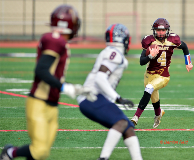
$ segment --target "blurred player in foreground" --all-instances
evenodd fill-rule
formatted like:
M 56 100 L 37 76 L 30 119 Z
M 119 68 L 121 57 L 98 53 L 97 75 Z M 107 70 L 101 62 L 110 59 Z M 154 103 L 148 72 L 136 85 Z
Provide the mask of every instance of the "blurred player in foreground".
M 134 129 L 134 125 L 127 117 L 118 107 L 115 102 L 129 108 L 134 106 L 133 102 L 129 100 L 121 98 L 121 97 L 115 90 L 122 76 L 123 72 L 128 66 L 128 62 L 124 55 L 128 52 L 129 48 L 129 31 L 124 25 L 120 24 L 114 24 L 109 26 L 106 32 L 106 38 L 107 46 L 98 56 L 92 70 L 87 77 L 85 82 L 84 87 L 92 88 L 93 94 L 91 91 L 91 95 L 87 97 L 81 95 L 77 98 L 80 108 L 81 112 L 87 117 L 92 120 L 110 129 L 103 147 L 99 160 L 108 160 L 114 148 L 119 141 L 122 136 L 126 145 L 130 153 L 133 160 L 142 160 L 138 138 L 135 134 Z M 93 96 L 97 93 L 97 97 Z
M 170 29 L 170 27 L 169 23 L 166 19 L 162 18 L 158 18 L 153 24 L 152 28 L 153 32 L 153 35 L 149 35 L 144 37 L 142 41 L 142 46 L 143 50 L 141 54 L 140 61 L 140 65 L 144 65 L 148 63 L 148 66 L 146 71 L 144 75 L 144 84 L 145 88 L 143 97 L 142 98 L 139 103 L 137 110 L 134 116 L 131 120 L 136 126 L 138 121 L 138 120 L 144 110 L 149 102 L 151 97 L 152 104 L 154 108 L 155 113 L 154 122 L 153 128 L 157 128 L 159 126 L 160 122 L 161 119 L 165 112 L 160 107 L 159 90 L 167 85 L 170 79 L 169 70 L 172 56 L 174 48 L 182 49 L 184 54 L 186 68 L 188 72 L 192 70 L 193 66 L 191 62 L 191 59 L 187 45 L 182 41 L 181 41 L 179 36 L 178 35 L 173 33 L 169 33 Z M 149 46 L 153 44 L 154 44 L 158 45 L 154 48 L 150 50 Z M 146 50 L 149 48 L 150 52 L 150 53 L 147 57 L 146 55 Z
M 80 26 L 80 20 L 76 11 L 72 6 L 66 5 L 61 5 L 52 12 L 51 17 L 51 21 L 50 25 L 52 30 L 50 33 L 46 33 L 41 37 L 38 49 L 37 61 L 36 65 L 34 81 L 31 91 L 27 100 L 26 106 L 27 126 L 29 135 L 31 139 L 31 144 L 20 147 L 15 147 L 11 145 L 6 145 L 3 150 L 0 156 L 0 160 L 9 160 L 13 159 L 17 157 L 26 157 L 27 160 L 42 160 L 46 159 L 49 155 L 51 147 L 55 139 L 58 126 L 58 108 L 57 108 L 60 92 L 64 92 L 64 93 L 72 98 L 75 98 L 77 94 L 82 92 L 82 85 L 75 85 L 68 83 L 64 83 L 64 74 L 67 63 L 68 53 L 67 42 L 75 36 Z

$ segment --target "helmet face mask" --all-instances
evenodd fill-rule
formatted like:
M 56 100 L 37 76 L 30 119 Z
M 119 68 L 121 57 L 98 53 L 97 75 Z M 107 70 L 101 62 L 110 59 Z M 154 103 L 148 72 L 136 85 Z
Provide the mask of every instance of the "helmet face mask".
M 105 35 L 105 38 L 106 42 L 111 43 L 117 43 L 119 45 L 124 47 L 125 51 L 124 55 L 125 53 L 126 55 L 129 49 L 130 39 L 128 28 L 121 24 L 113 24 L 111 25 L 107 28 Z
M 155 28 L 154 33 L 157 38 L 157 39 L 161 40 L 166 38 L 167 36 L 166 32 L 167 34 L 167 30 L 165 29 L 156 29 Z
M 153 34 L 155 38 L 159 40 L 163 40 L 169 36 L 170 26 L 168 21 L 164 18 L 159 18 L 156 20 L 155 21 L 152 26 Z M 157 34 L 157 30 L 166 30 L 166 34 L 165 32 L 164 36 L 160 37 L 162 36 L 159 37 Z
M 69 34 L 71 39 L 75 36 L 76 36 L 78 31 L 80 27 L 80 20 L 77 12 L 72 6 L 68 5 L 60 5 L 52 12 L 50 21 L 50 25 L 53 30 L 55 30 L 59 31 L 60 34 Z

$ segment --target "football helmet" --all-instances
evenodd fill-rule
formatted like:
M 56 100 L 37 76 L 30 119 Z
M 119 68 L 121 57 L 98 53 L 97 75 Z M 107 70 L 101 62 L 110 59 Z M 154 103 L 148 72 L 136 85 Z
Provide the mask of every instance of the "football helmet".
M 159 19 L 155 20 L 152 26 L 153 33 L 154 37 L 160 40 L 167 38 L 169 36 L 170 26 L 169 22 L 164 18 L 157 18 Z M 166 35 L 165 33 L 164 37 L 158 37 L 156 31 L 156 29 L 166 29 Z
M 50 19 L 50 25 L 52 29 L 57 29 L 59 30 L 61 34 L 70 34 L 70 39 L 72 39 L 77 33 L 80 27 L 80 19 L 77 12 L 72 6 L 68 5 L 59 5 L 52 13 Z
M 124 45 L 125 50 L 124 54 L 127 54 L 128 50 L 129 52 L 130 38 L 129 32 L 127 28 L 128 27 L 123 26 L 125 25 L 119 24 L 113 24 L 109 26 L 106 31 L 105 35 L 105 39 L 107 43 L 121 43 L 122 45 L 123 47 Z

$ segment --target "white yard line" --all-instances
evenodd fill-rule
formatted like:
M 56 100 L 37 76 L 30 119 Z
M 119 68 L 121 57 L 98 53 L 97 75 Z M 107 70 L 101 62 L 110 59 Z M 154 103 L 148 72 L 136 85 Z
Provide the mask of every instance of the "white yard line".
M 194 148 L 194 146 L 179 146 L 181 147 L 177 146 L 179 147 L 175 146 L 171 146 L 167 147 L 139 147 L 142 149 L 169 149 L 173 148 L 171 149 L 178 148 Z M 102 149 L 102 147 L 51 147 L 51 149 Z M 127 147 L 115 147 L 115 149 L 127 149 Z M 3 149 L 3 147 L 0 147 L 0 149 Z
M 171 104 L 167 104 L 163 105 L 161 103 L 161 108 L 165 110 L 179 110 L 190 111 L 194 111 L 194 106 L 186 105 Z M 77 107 L 72 107 L 60 106 L 59 109 L 68 109 L 79 108 Z M 148 105 L 145 110 L 153 110 L 153 109 L 152 105 Z M 20 107 L 22 106 L 16 107 L 18 106 L 8 107 L 2 107 L 4 106 L 0 107 L 1 108 L 8 108 L 13 109 L 11 108 L 15 109 Z M 136 110 L 138 105 L 139 104 L 135 104 L 135 107 L 133 108 L 129 108 L 129 110 Z M 121 110 L 126 110 L 122 105 L 118 105 Z
M 102 147 L 50 147 L 53 149 L 102 149 Z M 161 148 L 159 149 L 164 148 L 162 149 L 168 148 L 166 149 L 173 148 L 194 148 L 194 146 L 179 146 L 181 147 L 177 146 L 179 147 L 175 146 L 171 146 L 167 147 L 139 147 L 142 149 L 156 149 Z M 115 149 L 127 149 L 127 147 L 115 147 Z

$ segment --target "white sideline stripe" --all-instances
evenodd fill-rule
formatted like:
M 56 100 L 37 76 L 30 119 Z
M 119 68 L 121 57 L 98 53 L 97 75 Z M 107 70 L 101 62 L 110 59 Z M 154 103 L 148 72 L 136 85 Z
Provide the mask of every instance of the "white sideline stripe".
M 53 149 L 102 149 L 102 147 L 50 147 Z M 139 147 L 142 149 L 148 149 L 146 148 L 151 149 L 156 149 L 161 148 L 159 149 L 164 148 L 165 150 L 165 148 L 169 149 L 170 148 L 194 148 L 194 146 L 184 146 L 180 147 L 174 146 L 175 147 L 171 146 L 169 147 Z M 127 147 L 115 147 L 115 149 L 127 149 Z
M 180 110 L 187 111 L 194 111 L 194 106 L 184 105 L 179 105 L 171 104 L 173 105 L 168 104 L 167 105 L 163 105 L 167 107 L 162 107 L 162 109 L 167 110 L 175 110 L 182 111 Z M 70 109 L 79 108 L 77 107 L 70 107 L 60 106 L 59 109 Z M 16 106 L 12 107 L 0 107 L 1 108 L 8 108 L 13 109 L 22 108 L 20 107 L 22 106 L 18 107 L 20 106 Z M 153 107 L 148 105 L 145 110 L 153 110 Z M 120 109 L 122 110 L 126 110 L 123 106 L 119 106 Z M 138 108 L 136 107 L 132 108 L 128 109 L 130 110 L 135 110 Z M 22 107 L 23 108 L 25 108 L 25 106 Z M 136 106 L 138 105 L 136 104 L 135 104 Z M 179 107 L 182 106 L 184 107 Z M 174 107 L 171 107 L 172 106 Z M 178 107 L 175 107 L 176 106 Z
M 51 147 L 51 149 L 102 149 L 102 147 Z M 178 148 L 194 148 L 194 146 L 185 146 L 181 147 L 173 146 L 175 147 L 172 146 L 170 147 L 139 147 L 142 149 L 163 149 Z M 115 149 L 127 149 L 127 147 L 115 147 Z M 3 149 L 5 147 L 0 147 L 0 149 Z
M 18 92 L 29 91 L 29 89 L 16 89 L 12 88 L 14 89 L 6 89 L 6 91 L 14 92 Z
M 57 118 L 64 119 L 89 119 L 87 118 L 74 118 L 76 117 L 70 118 L 63 117 L 59 117 Z M 18 118 L 27 118 L 25 117 L 0 117 L 3 118 L 11 118 L 9 119 L 13 118 L 15 119 Z M 143 118 L 154 118 L 152 117 L 140 117 Z M 126 117 L 130 119 L 133 117 Z
M 16 78 L 6 78 L 0 77 L 0 83 L 31 83 L 34 81 L 30 80 L 24 80 Z
M 177 98 L 180 100 L 180 99 L 185 100 L 194 100 L 194 98 Z M 178 99 L 176 98 L 159 98 L 164 100 L 167 99 L 173 99 L 171 100 L 176 99 Z M 18 99 L 16 98 L 0 98 L 1 99 Z M 139 101 L 139 98 L 130 98 L 128 99 L 134 100 L 138 99 Z M 23 92 L 21 93 L 27 94 L 30 92 Z M 136 105 L 137 105 L 137 104 L 136 103 Z M 161 105 L 162 105 L 162 104 L 161 103 Z

